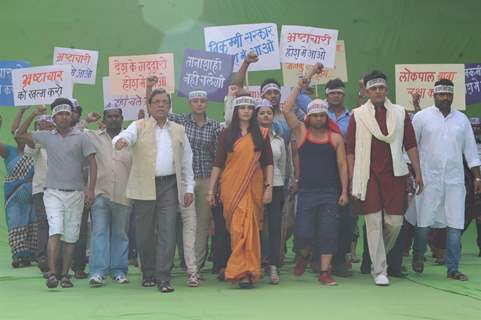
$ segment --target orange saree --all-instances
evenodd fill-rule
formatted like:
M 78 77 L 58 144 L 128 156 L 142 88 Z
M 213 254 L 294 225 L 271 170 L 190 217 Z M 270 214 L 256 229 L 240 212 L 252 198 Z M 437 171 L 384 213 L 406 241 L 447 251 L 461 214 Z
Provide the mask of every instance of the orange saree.
M 237 281 L 248 276 L 254 282 L 259 279 L 261 270 L 261 251 L 259 235 L 262 217 L 263 179 L 263 172 L 259 160 L 261 152 L 255 152 L 255 148 L 250 132 L 235 143 L 233 152 L 228 154 L 222 175 L 221 192 L 221 200 L 224 206 L 224 214 L 226 225 L 231 237 L 231 254 L 225 272 L 225 280 Z

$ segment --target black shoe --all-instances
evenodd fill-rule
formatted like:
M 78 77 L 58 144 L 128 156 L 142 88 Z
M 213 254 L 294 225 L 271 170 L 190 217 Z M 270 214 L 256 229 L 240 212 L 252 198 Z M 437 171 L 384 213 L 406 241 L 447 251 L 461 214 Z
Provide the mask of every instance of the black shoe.
M 70 280 L 70 276 L 68 275 L 62 275 L 61 279 L 60 284 L 62 288 L 72 288 L 74 286 L 72 282 Z
M 389 271 L 388 269 L 388 276 L 391 277 L 400 278 L 404 278 L 408 276 L 408 273 L 407 273 L 400 271 Z
M 413 255 L 412 266 L 413 271 L 414 271 L 417 273 L 422 273 L 424 269 L 424 257 L 422 256 Z
M 157 285 L 159 291 L 163 293 L 169 293 L 174 292 L 174 288 L 171 285 L 169 281 L 160 281 Z
M 74 272 L 74 277 L 77 279 L 86 279 L 88 276 L 89 275 L 82 270 L 79 270 Z
M 363 259 L 361 265 L 360 270 L 362 274 L 370 274 L 371 270 L 371 265 L 367 263 L 365 259 Z
M 339 277 L 351 277 L 352 275 L 352 271 L 345 265 L 347 264 L 337 264 L 332 266 L 332 274 Z
M 52 289 L 57 287 L 59 283 L 59 282 L 56 275 L 53 273 L 49 273 L 48 275 L 46 284 L 48 288 Z
M 247 278 L 245 278 L 239 281 L 239 287 L 242 289 L 249 289 L 253 288 L 253 284 L 251 280 Z

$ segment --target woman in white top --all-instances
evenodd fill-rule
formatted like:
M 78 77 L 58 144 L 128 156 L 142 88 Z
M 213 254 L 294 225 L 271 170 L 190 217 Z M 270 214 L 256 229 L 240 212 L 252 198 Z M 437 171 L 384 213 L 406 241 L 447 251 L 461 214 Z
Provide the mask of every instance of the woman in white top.
M 273 172 L 273 183 L 272 202 L 265 206 L 264 215 L 268 223 L 268 237 L 270 280 L 270 284 L 278 284 L 280 280 L 278 270 L 280 265 L 282 212 L 282 208 L 284 201 L 285 167 L 286 167 L 286 149 L 284 139 L 274 131 L 272 127 L 274 115 L 274 110 L 272 105 L 269 100 L 262 99 L 256 107 L 257 120 L 260 126 L 269 129 L 271 147 L 273 156 L 274 169 Z

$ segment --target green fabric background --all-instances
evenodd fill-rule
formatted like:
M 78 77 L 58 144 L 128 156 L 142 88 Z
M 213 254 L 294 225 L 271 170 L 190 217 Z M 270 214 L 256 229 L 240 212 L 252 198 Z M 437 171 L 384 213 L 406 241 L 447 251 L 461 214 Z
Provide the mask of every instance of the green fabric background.
M 101 77 L 108 74 L 107 56 L 174 52 L 177 83 L 184 48 L 203 48 L 203 26 L 269 22 L 277 23 L 279 32 L 283 24 L 308 25 L 340 29 L 340 39 L 345 40 L 348 67 L 347 104 L 353 105 L 357 92 L 357 79 L 374 68 L 387 73 L 391 87 L 390 97 L 394 99 L 394 64 L 399 63 L 481 63 L 480 18 L 481 0 L 444 1 L 440 0 L 372 0 L 368 1 L 344 0 L 308 0 L 286 1 L 277 0 L 243 1 L 221 0 L 87 0 L 78 1 L 38 0 L 1 0 L 0 5 L 0 60 L 15 59 L 30 60 L 34 66 L 51 64 L 54 46 L 100 50 L 96 86 L 75 85 L 74 94 L 87 111 L 102 111 L 102 94 Z M 10 258 L 4 217 L 0 219 L 0 319 L 264 319 L 481 319 L 481 259 L 476 256 L 473 229 L 464 239 L 464 253 L 462 267 L 472 278 L 467 284 L 445 280 L 445 268 L 432 266 L 429 261 L 424 276 L 411 275 L 409 280 L 394 280 L 389 288 L 375 288 L 370 277 L 356 273 L 352 279 L 340 280 L 337 288 L 320 287 L 313 275 L 308 273 L 300 280 L 292 279 L 290 262 L 283 268 L 281 284 L 276 287 L 268 285 L 264 279 L 256 290 L 243 291 L 217 281 L 211 276 L 197 289 L 185 288 L 183 274 L 177 269 L 174 283 L 178 291 L 171 295 L 162 295 L 154 289 L 141 289 L 138 268 L 131 269 L 131 284 L 120 286 L 109 283 L 104 289 L 89 289 L 86 281 L 75 281 L 75 289 L 48 292 L 35 267 L 15 270 L 10 267 Z M 0 131 L 0 141 L 5 144 L 14 142 L 8 130 L 17 110 L 12 107 L 0 107 L 3 125 Z M 259 84 L 264 78 L 272 76 L 282 80 L 280 71 L 249 73 L 250 84 Z M 173 97 L 173 107 L 178 112 L 187 111 L 185 98 Z M 210 103 L 209 115 L 221 119 L 222 104 Z M 468 107 L 467 114 L 481 117 L 480 105 Z M 3 164 L 0 168 L 0 181 L 3 181 L 4 170 Z M 3 204 L 3 191 L 0 198 Z

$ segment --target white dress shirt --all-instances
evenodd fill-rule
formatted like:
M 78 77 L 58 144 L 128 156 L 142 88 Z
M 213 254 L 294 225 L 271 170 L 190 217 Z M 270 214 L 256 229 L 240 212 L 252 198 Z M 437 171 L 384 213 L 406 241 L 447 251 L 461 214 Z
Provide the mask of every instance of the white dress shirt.
M 415 198 L 416 202 L 417 220 L 418 226 L 423 227 L 433 226 L 438 227 L 448 226 L 453 228 L 464 229 L 464 216 L 465 194 L 463 156 L 470 168 L 481 165 L 477 147 L 471 125 L 467 117 L 452 106 L 451 111 L 445 118 L 436 106 L 431 106 L 417 113 L 412 120 L 417 139 L 422 175 L 425 188 L 423 192 Z
M 157 125 L 155 128 L 156 154 L 155 173 L 156 177 L 175 174 L 174 158 L 172 144 L 172 140 L 168 128 L 171 123 L 167 120 L 162 128 Z M 187 137 L 184 133 L 184 155 L 182 161 L 182 182 L 185 184 L 185 193 L 193 193 L 194 185 L 194 176 L 192 166 L 193 153 Z M 135 120 L 124 130 L 112 140 L 113 146 L 121 138 L 125 139 L 128 142 L 129 146 L 133 146 L 137 141 L 137 134 L 138 132 Z

